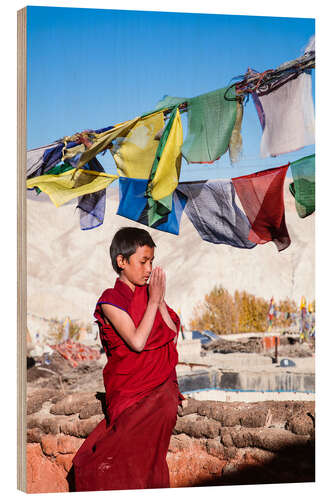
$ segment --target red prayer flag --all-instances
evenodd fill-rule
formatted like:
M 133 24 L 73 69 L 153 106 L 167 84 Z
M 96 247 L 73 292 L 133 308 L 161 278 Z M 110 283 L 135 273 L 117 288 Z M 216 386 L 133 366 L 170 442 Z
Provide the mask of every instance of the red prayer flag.
M 283 192 L 284 182 L 287 170 L 290 164 L 287 165 L 262 171 L 241 177 L 232 178 L 235 189 L 251 225 L 248 239 L 253 242 L 259 244 L 264 244 L 272 240 L 277 247 L 278 251 L 286 249 L 291 243 L 285 221 L 284 196 Z

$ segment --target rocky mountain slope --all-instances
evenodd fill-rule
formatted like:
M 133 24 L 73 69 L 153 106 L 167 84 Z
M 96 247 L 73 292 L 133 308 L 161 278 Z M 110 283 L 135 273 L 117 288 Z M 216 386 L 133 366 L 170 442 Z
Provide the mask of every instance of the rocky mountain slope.
M 188 324 L 195 307 L 215 285 L 221 285 L 232 293 L 236 290 L 245 290 L 255 295 L 269 299 L 272 295 L 277 300 L 288 297 L 299 303 L 302 294 L 309 300 L 314 299 L 314 246 L 315 218 L 313 214 L 305 219 L 299 219 L 295 209 L 294 200 L 288 190 L 289 182 L 287 178 L 285 188 L 286 221 L 292 243 L 289 248 L 279 253 L 273 243 L 258 245 L 252 250 L 237 249 L 226 245 L 216 245 L 203 241 L 185 214 L 182 218 L 180 235 L 176 236 L 153 229 L 148 229 L 157 245 L 155 263 L 163 267 L 167 274 L 167 302 L 177 311 L 181 311 L 184 322 Z M 129 225 L 144 227 L 116 214 L 118 203 L 118 189 L 114 186 L 108 189 L 105 222 L 96 229 L 85 231 L 80 230 L 79 215 L 75 202 L 56 208 L 43 193 L 38 198 L 32 192 L 28 192 L 27 208 L 28 242 L 28 313 L 38 317 L 63 319 L 67 316 L 87 322 L 91 322 L 96 299 L 105 288 L 112 287 L 116 276 L 111 266 L 109 255 L 109 245 L 114 234 L 120 227 Z

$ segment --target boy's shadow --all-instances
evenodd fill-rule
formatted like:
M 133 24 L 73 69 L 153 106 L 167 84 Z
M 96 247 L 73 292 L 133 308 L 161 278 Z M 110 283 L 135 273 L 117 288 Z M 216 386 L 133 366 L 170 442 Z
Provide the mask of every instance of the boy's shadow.
M 66 479 L 68 483 L 69 488 L 69 492 L 74 492 L 76 491 L 75 484 L 75 477 L 74 466 L 72 465 L 66 477 Z M 106 408 L 106 397 L 105 393 L 100 392 L 96 392 L 95 396 L 97 400 L 101 401 L 102 410 L 105 418 L 108 420 Z

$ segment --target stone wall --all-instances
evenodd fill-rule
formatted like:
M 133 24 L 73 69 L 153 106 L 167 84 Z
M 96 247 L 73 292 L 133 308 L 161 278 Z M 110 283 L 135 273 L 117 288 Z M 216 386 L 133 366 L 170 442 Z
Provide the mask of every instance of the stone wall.
M 202 486 L 232 484 L 249 484 L 314 481 L 314 433 L 315 413 L 314 402 L 287 402 L 227 403 L 186 399 L 179 409 L 176 425 L 171 439 L 167 457 L 170 473 L 171 487 Z M 27 404 L 27 487 L 28 493 L 73 491 L 72 459 L 86 437 L 104 417 L 104 394 L 93 392 L 77 392 L 69 394 L 56 389 L 38 388 L 30 392 Z

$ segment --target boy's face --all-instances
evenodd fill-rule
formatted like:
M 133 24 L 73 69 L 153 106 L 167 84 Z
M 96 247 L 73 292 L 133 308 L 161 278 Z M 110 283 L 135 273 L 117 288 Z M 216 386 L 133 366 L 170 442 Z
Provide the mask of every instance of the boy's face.
M 135 253 L 131 255 L 128 261 L 121 256 L 118 264 L 122 268 L 121 277 L 133 285 L 142 286 L 146 284 L 150 276 L 152 269 L 152 265 L 154 257 L 154 248 L 145 245 L 137 248 Z

